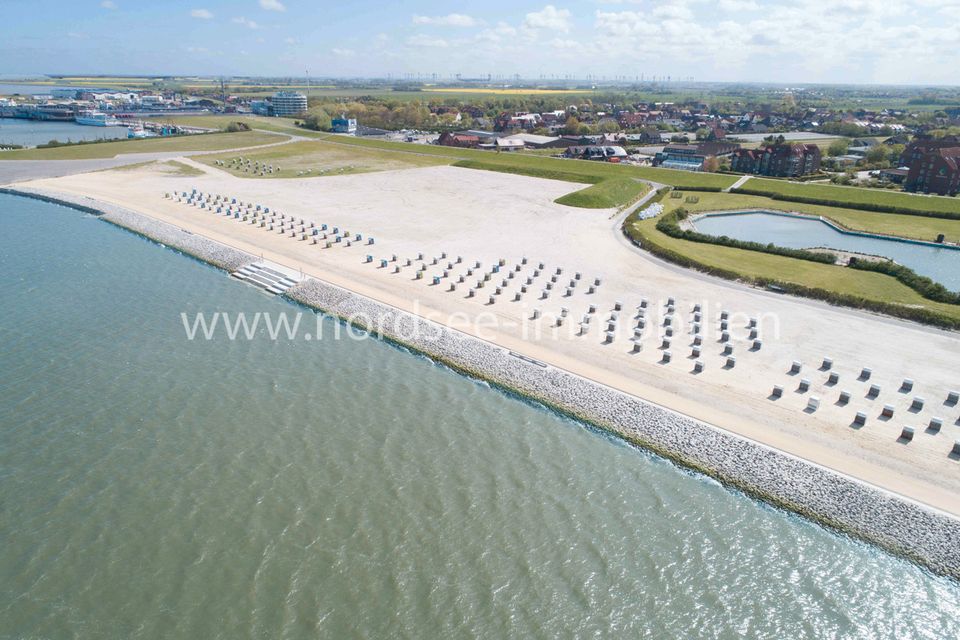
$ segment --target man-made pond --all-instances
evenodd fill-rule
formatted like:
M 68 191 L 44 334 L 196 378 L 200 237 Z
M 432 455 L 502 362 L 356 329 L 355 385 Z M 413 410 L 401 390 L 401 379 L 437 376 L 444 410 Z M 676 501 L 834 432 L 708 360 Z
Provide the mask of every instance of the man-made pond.
M 940 283 L 953 291 L 960 291 L 960 249 L 841 232 L 819 219 L 786 215 L 773 212 L 758 211 L 711 214 L 697 219 L 694 224 L 697 231 L 714 236 L 726 236 L 740 240 L 767 243 L 790 248 L 802 248 L 825 247 L 845 251 L 884 256 Z

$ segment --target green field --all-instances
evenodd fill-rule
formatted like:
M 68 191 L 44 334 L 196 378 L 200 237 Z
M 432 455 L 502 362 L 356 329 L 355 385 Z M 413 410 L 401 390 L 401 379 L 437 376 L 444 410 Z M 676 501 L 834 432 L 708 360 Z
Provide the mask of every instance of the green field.
M 448 158 L 390 152 L 374 149 L 352 148 L 321 141 L 301 141 L 247 152 L 204 155 L 196 160 L 228 172 L 238 177 L 264 179 L 314 177 L 403 169 L 450 164 L 452 160 Z M 229 161 L 240 157 L 280 168 L 261 177 L 252 171 L 244 171 L 242 167 Z M 217 161 L 223 161 L 227 166 L 216 166 Z
M 26 149 L 0 152 L 0 160 L 68 160 L 110 158 L 120 154 L 201 151 L 218 151 L 228 149 L 259 146 L 282 141 L 288 138 L 276 134 L 251 131 L 252 132 L 206 134 L 160 138 L 133 139 L 111 142 L 72 145 L 43 149 Z
M 610 208 L 627 206 L 638 200 L 650 190 L 649 184 L 628 178 L 615 178 L 606 180 L 581 190 L 563 196 L 555 200 L 558 204 L 583 208 Z
M 685 188 L 727 188 L 737 180 L 737 176 L 682 171 L 603 162 L 544 157 L 519 153 L 499 153 L 479 150 L 388 141 L 330 134 L 326 139 L 338 144 L 460 159 L 480 161 L 486 164 L 506 166 L 518 169 L 527 168 L 535 170 L 554 171 L 566 174 L 575 173 L 584 176 L 603 179 L 614 178 L 638 178 Z
M 745 281 L 771 281 L 788 283 L 845 296 L 851 296 L 865 300 L 927 310 L 947 318 L 956 323 L 960 323 L 960 306 L 933 302 L 888 275 L 851 269 L 843 266 L 829 265 L 753 251 L 676 239 L 662 233 L 656 229 L 657 219 L 639 221 L 632 216 L 625 224 L 625 231 L 649 249 L 654 245 L 693 260 L 709 268 L 732 274 Z
M 263 116 L 222 114 L 224 115 L 209 115 L 171 116 L 147 118 L 149 121 L 167 123 L 184 126 L 189 126 L 216 129 L 225 129 L 229 124 L 239 122 L 247 125 L 252 129 L 263 130 L 306 137 L 317 138 L 326 136 L 327 134 L 298 127 L 293 119 Z
M 891 191 L 812 183 L 803 183 L 757 178 L 752 178 L 742 187 L 754 191 L 761 191 L 765 195 L 777 195 L 785 199 L 796 198 L 812 198 L 829 200 L 855 207 L 859 205 L 876 205 L 901 208 L 922 213 L 950 213 L 960 215 L 960 198 L 928 196 Z
M 874 212 L 854 209 L 780 201 L 766 197 L 729 193 L 691 193 L 699 198 L 698 203 L 687 203 L 684 198 L 678 199 L 668 198 L 663 201 L 667 212 L 681 206 L 693 213 L 712 211 L 751 209 L 764 209 L 802 213 L 826 217 L 848 229 L 931 241 L 935 240 L 938 234 L 943 233 L 949 242 L 960 242 L 960 221 L 911 215 Z

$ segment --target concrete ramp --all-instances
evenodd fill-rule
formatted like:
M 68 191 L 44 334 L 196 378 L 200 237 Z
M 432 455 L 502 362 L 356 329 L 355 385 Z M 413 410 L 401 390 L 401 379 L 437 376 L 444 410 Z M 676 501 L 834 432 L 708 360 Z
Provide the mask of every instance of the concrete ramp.
M 233 278 L 243 281 L 276 295 L 281 295 L 304 278 L 300 273 L 277 264 L 266 261 L 261 261 L 244 266 L 230 274 Z

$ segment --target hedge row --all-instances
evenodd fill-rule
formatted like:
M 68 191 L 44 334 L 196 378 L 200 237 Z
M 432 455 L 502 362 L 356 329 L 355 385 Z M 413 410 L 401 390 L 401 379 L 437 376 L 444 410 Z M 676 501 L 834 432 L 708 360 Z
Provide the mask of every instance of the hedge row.
M 960 212 L 921 211 L 921 210 L 888 205 L 843 201 L 825 198 L 820 198 L 786 195 L 763 189 L 742 188 L 732 189 L 732 193 L 768 197 L 775 200 L 862 210 L 884 213 L 891 213 L 945 219 L 960 220 Z
M 746 250 L 755 251 L 826 264 L 834 264 L 838 257 L 832 253 L 815 252 L 806 250 L 781 247 L 773 244 L 765 244 L 731 238 L 727 236 L 715 236 L 704 234 L 691 230 L 680 229 L 675 212 L 661 216 L 656 225 L 657 230 L 673 238 Z
M 674 187 L 677 191 L 687 191 L 710 192 L 720 192 L 723 190 L 721 187 L 701 186 L 678 186 Z
M 763 287 L 776 286 L 785 293 L 820 300 L 831 304 L 867 310 L 899 318 L 952 330 L 960 330 L 960 321 L 932 310 L 873 300 L 854 295 L 844 294 L 772 279 L 747 277 L 733 271 L 713 267 L 660 245 L 631 224 L 630 219 L 621 227 L 625 235 L 637 246 L 660 258 L 675 264 L 729 280 L 740 281 Z
M 947 304 L 960 305 L 960 293 L 951 291 L 941 284 L 928 277 L 918 274 L 908 267 L 889 261 L 871 261 L 854 259 L 850 261 L 849 266 L 855 269 L 882 273 L 893 277 L 903 284 L 914 290 L 926 299 Z

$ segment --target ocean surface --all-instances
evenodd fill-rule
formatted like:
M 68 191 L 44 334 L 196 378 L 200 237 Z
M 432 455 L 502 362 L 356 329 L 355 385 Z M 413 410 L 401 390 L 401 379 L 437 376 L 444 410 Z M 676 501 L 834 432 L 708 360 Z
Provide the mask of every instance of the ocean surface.
M 0 638 L 501 638 L 954 638 L 960 636 L 960 586 L 874 548 L 768 506 L 633 447 L 382 342 L 331 339 L 337 323 L 320 318 L 323 340 L 271 340 L 262 329 L 249 340 L 187 338 L 180 314 L 227 312 L 316 315 L 228 278 L 223 273 L 73 209 L 0 194 L 0 622 Z
M 56 140 L 63 142 L 86 140 L 109 139 L 125 139 L 127 135 L 127 126 L 113 126 L 103 127 L 80 125 L 74 122 L 42 121 L 27 120 L 8 118 L 0 118 L 0 143 L 15 144 L 23 146 L 34 146 Z M 0 151 L 0 161 L 4 156 Z
M 806 248 L 823 247 L 886 257 L 942 284 L 950 290 L 960 291 L 960 250 L 915 243 L 842 233 L 818 219 L 779 215 L 775 213 L 749 212 L 748 213 L 707 216 L 697 219 L 694 225 L 699 232 L 715 236 L 726 236 L 751 242 L 770 243 L 789 248 Z

